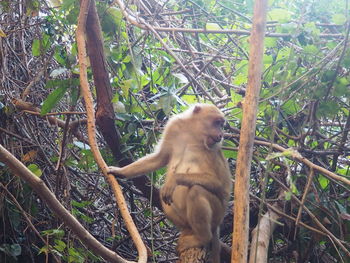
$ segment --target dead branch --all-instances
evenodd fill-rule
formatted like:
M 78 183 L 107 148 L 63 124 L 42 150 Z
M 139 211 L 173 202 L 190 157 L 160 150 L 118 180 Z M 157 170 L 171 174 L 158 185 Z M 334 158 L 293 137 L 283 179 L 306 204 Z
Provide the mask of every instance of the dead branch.
M 253 229 L 252 234 L 252 240 L 250 250 L 249 263 L 257 263 L 255 262 L 263 263 L 268 262 L 268 253 L 269 243 L 272 235 L 277 224 L 278 220 L 281 216 L 272 209 L 267 211 L 264 215 L 262 215 L 259 221 L 257 226 Z M 272 207 L 278 209 L 282 209 L 277 201 Z M 283 199 L 285 194 L 281 193 L 278 199 Z

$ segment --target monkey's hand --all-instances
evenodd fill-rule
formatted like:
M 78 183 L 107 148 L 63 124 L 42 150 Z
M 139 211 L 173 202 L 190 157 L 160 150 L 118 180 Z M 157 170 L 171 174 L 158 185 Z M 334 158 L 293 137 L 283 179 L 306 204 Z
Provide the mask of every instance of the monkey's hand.
M 126 178 L 122 173 L 123 172 L 121 172 L 123 168 L 111 166 L 110 165 L 107 169 L 107 173 L 109 174 L 113 174 L 115 177 L 123 179 Z
M 175 184 L 166 184 L 161 188 L 160 192 L 161 198 L 165 204 L 169 205 L 173 202 L 172 197 L 174 191 L 176 186 Z

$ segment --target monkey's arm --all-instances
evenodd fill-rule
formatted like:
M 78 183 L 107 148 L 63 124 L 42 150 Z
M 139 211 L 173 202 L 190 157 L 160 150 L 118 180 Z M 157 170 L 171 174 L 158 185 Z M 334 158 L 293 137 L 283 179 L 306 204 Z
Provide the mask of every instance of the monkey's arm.
M 145 174 L 156 170 L 160 168 L 165 166 L 168 162 L 169 158 L 169 152 L 161 149 L 153 153 L 147 155 L 139 159 L 133 163 L 121 168 L 112 166 L 108 167 L 108 172 L 120 178 L 131 178 Z

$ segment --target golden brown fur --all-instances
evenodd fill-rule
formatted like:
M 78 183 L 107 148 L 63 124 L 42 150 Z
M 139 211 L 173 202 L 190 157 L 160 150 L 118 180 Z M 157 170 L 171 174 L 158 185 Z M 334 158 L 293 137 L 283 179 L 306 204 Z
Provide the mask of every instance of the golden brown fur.
M 153 171 L 167 165 L 167 173 L 164 185 L 161 189 L 162 206 L 166 215 L 181 231 L 177 249 L 180 253 L 185 249 L 210 245 L 212 252 L 212 262 L 219 263 L 219 256 L 220 248 L 218 230 L 224 216 L 231 189 L 231 176 L 227 162 L 221 151 L 221 144 L 223 136 L 222 128 L 225 121 L 223 114 L 214 105 L 204 104 L 198 104 L 183 113 L 177 115 L 170 119 L 165 128 L 162 139 L 157 146 L 155 152 L 150 154 L 123 168 L 109 167 L 109 172 L 119 177 L 130 178 Z

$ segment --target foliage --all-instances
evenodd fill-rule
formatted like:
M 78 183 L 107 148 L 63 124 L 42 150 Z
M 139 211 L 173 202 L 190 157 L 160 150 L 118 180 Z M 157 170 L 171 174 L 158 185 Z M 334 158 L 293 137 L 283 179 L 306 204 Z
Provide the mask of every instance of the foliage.
M 251 179 L 251 193 L 271 204 L 283 189 L 279 181 L 289 187 L 285 194 L 285 214 L 297 217 L 299 205 L 290 198 L 294 195 L 300 198 L 308 190 L 305 206 L 311 211 L 311 215 L 303 211 L 301 221 L 316 228 L 312 215 L 321 221 L 330 232 L 349 246 L 350 238 L 350 194 L 349 187 L 316 171 L 310 189 L 305 189 L 310 173 L 310 167 L 292 158 L 294 150 L 318 166 L 350 179 L 349 163 L 350 95 L 350 52 L 348 39 L 349 13 L 346 0 L 270 0 L 264 58 L 263 84 L 260 96 L 256 135 L 259 141 L 271 142 L 270 147 L 256 144 Z M 98 1 L 97 6 L 100 17 L 111 84 L 114 90 L 113 104 L 116 110 L 116 124 L 121 135 L 122 154 L 138 158 L 151 151 L 160 134 L 160 128 L 171 114 L 180 112 L 190 104 L 199 101 L 214 102 L 225 111 L 230 126 L 225 144 L 225 154 L 234 169 L 238 134 L 234 128 L 239 128 L 242 117 L 241 107 L 248 81 L 249 38 L 245 32 L 251 30 L 254 1 L 172 0 L 161 3 L 145 0 L 139 5 L 128 4 L 128 8 L 155 28 L 166 46 L 151 32 L 139 28 L 128 23 L 118 6 L 108 1 Z M 75 34 L 79 5 L 78 0 L 63 0 L 58 7 L 53 7 L 54 1 L 37 0 L 23 1 L 23 7 L 6 0 L 0 2 L 0 37 L 6 41 L 1 42 L 4 67 L 1 71 L 0 110 L 0 143 L 10 150 L 38 176 L 44 179 L 63 204 L 102 242 L 127 258 L 136 256 L 105 182 L 100 177 L 89 147 L 73 132 L 65 133 L 64 126 L 48 125 L 47 121 L 29 113 L 17 113 L 11 101 L 30 86 L 30 91 L 26 99 L 40 108 L 40 114 L 59 113 L 53 117 L 60 121 L 83 119 L 80 114 L 67 115 L 63 112 L 84 112 L 78 90 L 79 86 Z M 0 258 L 1 262 L 34 262 L 38 258 L 45 259 L 45 253 L 54 254 L 66 262 L 96 262 L 100 261 L 77 240 L 53 216 L 25 183 L 16 179 L 0 162 L 1 188 L 1 227 Z M 275 232 L 269 262 L 286 262 L 294 255 L 298 255 L 296 261 L 346 262 L 345 252 L 336 247 L 333 240 L 315 233 L 282 216 L 281 225 Z M 151 209 L 147 200 L 131 185 L 124 184 L 124 190 L 139 229 L 144 229 L 144 239 L 153 250 L 156 261 L 174 262 L 173 256 L 175 231 L 172 226 L 156 208 Z M 46 244 L 32 230 L 24 232 L 29 223 L 4 188 L 10 192 L 31 219 Z M 256 225 L 259 213 L 265 213 L 257 208 L 256 199 L 251 199 L 251 228 Z M 197 29 L 202 32 L 159 32 L 158 27 Z M 111 165 L 115 161 L 99 136 L 104 157 Z M 153 174 L 153 182 L 157 188 L 164 178 L 164 169 Z M 202 28 L 208 31 L 240 30 L 236 34 L 203 32 Z M 230 226 L 226 225 L 222 239 L 230 241 Z M 289 150 L 283 153 L 274 150 L 272 143 Z M 86 134 L 82 126 L 77 131 Z M 88 72 L 92 84 L 92 73 Z

